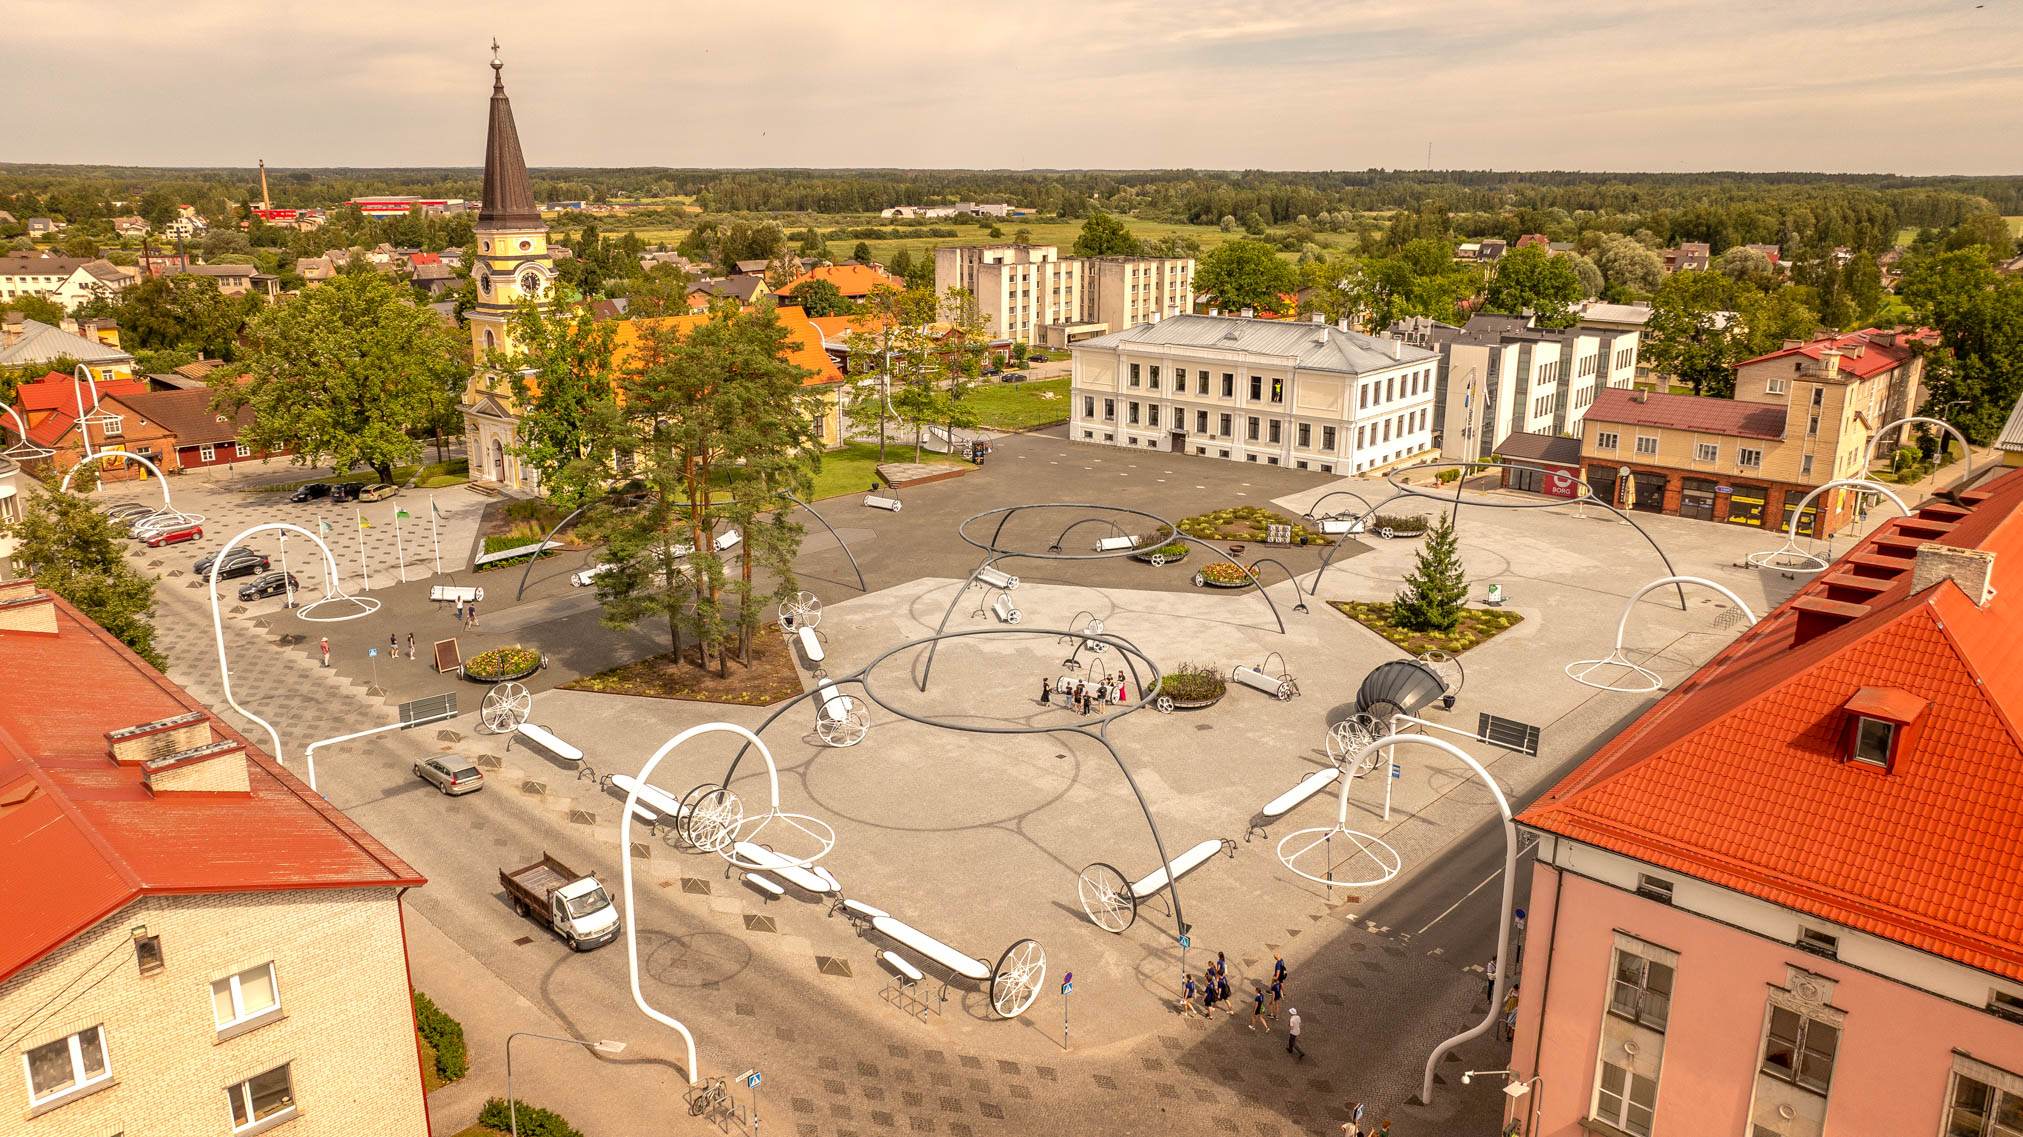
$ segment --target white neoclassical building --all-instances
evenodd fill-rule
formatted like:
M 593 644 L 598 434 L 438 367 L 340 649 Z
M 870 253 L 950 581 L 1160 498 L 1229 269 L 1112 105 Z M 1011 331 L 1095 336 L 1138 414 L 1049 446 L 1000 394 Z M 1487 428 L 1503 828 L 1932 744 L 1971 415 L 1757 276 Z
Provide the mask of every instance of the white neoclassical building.
M 1070 438 L 1085 442 L 1199 455 L 1337 474 L 1365 473 L 1431 452 L 1437 354 L 1396 339 L 1376 338 L 1324 323 L 1269 320 L 1232 316 L 1181 314 L 1076 343 L 1072 349 Z

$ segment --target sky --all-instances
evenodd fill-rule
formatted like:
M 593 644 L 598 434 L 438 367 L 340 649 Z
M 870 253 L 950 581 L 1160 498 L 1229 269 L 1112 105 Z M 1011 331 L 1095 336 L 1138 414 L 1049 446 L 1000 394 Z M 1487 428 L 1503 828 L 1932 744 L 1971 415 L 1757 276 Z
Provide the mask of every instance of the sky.
M 1987 174 L 2023 173 L 2023 0 L 1594 0 L 1578 4 L 1532 0 L 1024 0 L 1017 4 L 930 0 L 814 5 L 607 0 L 584 7 L 527 0 L 307 3 L 290 0 L 0 0 L 0 40 L 8 44 L 0 100 L 15 107 L 0 161 L 180 166 L 478 166 L 482 161 L 491 38 L 497 36 L 524 148 L 532 166 L 1331 169 L 1428 168 L 1440 169 L 1733 170 Z

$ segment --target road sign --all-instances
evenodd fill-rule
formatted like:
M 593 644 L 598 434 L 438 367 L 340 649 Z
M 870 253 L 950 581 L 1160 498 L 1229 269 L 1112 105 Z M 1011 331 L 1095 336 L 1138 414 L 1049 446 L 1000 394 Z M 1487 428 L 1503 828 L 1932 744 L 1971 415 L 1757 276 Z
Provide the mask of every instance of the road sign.
M 755 1089 L 759 1087 L 761 1083 L 761 1073 L 756 1070 L 752 1070 L 748 1074 L 745 1080 L 746 1087 Z
M 1061 988 L 1062 994 L 1065 995 L 1071 992 L 1073 988 L 1073 973 L 1070 971 L 1063 974 Z
M 368 653 L 370 658 L 376 658 L 377 654 L 377 648 L 371 648 Z
M 1190 937 L 1183 935 L 1179 937 L 1179 945 L 1183 948 L 1187 948 L 1191 946 Z
M 1402 770 L 1400 764 L 1393 762 L 1390 767 L 1390 776 L 1394 779 L 1400 779 L 1402 776 Z

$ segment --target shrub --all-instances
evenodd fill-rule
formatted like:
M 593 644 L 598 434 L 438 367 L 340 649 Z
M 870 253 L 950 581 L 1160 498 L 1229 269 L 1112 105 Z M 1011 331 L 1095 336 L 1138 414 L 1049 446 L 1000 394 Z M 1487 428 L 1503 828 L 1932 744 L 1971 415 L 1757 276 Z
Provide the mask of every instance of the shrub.
M 1184 543 L 1177 542 L 1153 548 L 1139 550 L 1140 556 L 1162 555 L 1169 559 L 1173 559 L 1183 556 L 1189 551 L 1190 547 Z
M 1440 484 L 1448 484 L 1458 479 L 1461 475 L 1461 471 L 1457 469 L 1440 470 L 1436 475 L 1436 481 Z
M 468 676 L 478 679 L 494 678 L 526 671 L 539 666 L 542 658 L 539 652 L 516 645 L 481 652 L 464 662 L 464 671 Z
M 436 1006 L 425 993 L 416 990 L 411 993 L 418 1032 L 434 1051 L 436 1073 L 444 1083 L 461 1079 L 468 1071 L 468 1061 L 463 1029 L 460 1023 Z
M 1400 534 L 1416 534 L 1425 532 L 1430 528 L 1426 517 L 1413 515 L 1377 515 L 1369 526 L 1370 530 L 1379 530 L 1387 527 Z
M 480 1124 L 507 1133 L 517 1117 L 517 1130 L 521 1137 L 584 1137 L 560 1115 L 546 1109 L 515 1100 L 512 1110 L 504 1099 L 495 1097 L 488 1100 L 478 1118 Z
M 1163 694 L 1179 702 L 1197 702 L 1210 700 L 1226 692 L 1226 680 L 1213 666 L 1197 666 L 1190 663 L 1180 663 L 1173 673 L 1163 676 L 1152 694 L 1153 699 Z

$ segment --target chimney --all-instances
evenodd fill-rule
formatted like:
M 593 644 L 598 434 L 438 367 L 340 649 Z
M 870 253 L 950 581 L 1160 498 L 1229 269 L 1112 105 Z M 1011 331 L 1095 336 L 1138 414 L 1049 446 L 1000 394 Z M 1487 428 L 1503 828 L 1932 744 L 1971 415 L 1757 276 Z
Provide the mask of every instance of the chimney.
M 9 348 L 19 343 L 25 334 L 25 317 L 21 312 L 9 311 L 0 317 L 0 348 Z
M 1403 342 L 1401 337 L 1393 336 L 1391 340 L 1392 344 L 1392 354 L 1394 359 L 1401 359 Z
M 1254 317 L 1254 310 L 1248 306 L 1241 309 L 1240 315 L 1246 319 Z
M 1324 314 L 1319 312 L 1310 313 L 1310 322 L 1318 324 L 1324 324 L 1327 322 Z
M 1351 330 L 1349 324 L 1349 319 L 1345 317 L 1338 321 L 1338 327 L 1340 331 L 1347 332 Z
M 1996 554 L 1989 550 L 1951 547 L 1933 542 L 1921 545 L 1916 551 L 1912 577 L 1912 593 L 1919 593 L 1945 579 L 1952 579 L 1975 605 L 1984 607 L 1997 591 L 1992 586 L 1992 571 Z
M 1802 346 L 1806 341 L 1795 339 L 1784 339 L 1782 350 L 1790 350 Z
M 106 733 L 110 758 L 122 765 L 142 763 L 209 743 L 212 739 L 208 716 L 200 710 Z
M 75 318 L 66 315 L 60 322 L 61 331 L 74 335 L 78 334 L 78 324 Z
M 1161 313 L 1157 311 L 1153 311 L 1149 317 L 1149 323 L 1155 324 L 1161 321 Z
M 214 740 L 188 749 L 152 758 L 142 764 L 144 786 L 153 794 L 188 792 L 250 794 L 250 779 L 245 751 L 241 743 L 228 740 Z
M 1211 317 L 1219 315 L 1219 310 L 1215 307 L 1209 307 L 1208 313 Z
M 1833 378 L 1838 376 L 1841 351 L 1833 349 L 1826 349 L 1821 352 L 1820 359 L 1823 375 L 1828 378 Z
M 1647 404 L 1650 392 L 1647 388 L 1638 387 L 1633 389 L 1630 396 L 1634 403 L 1643 404 Z

